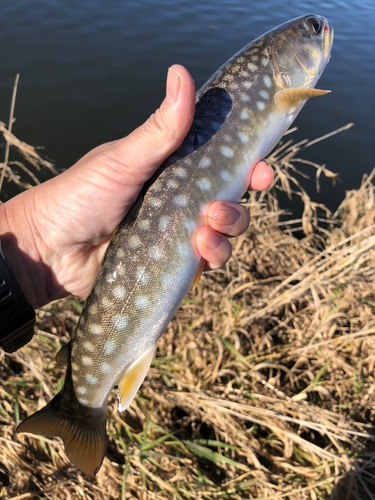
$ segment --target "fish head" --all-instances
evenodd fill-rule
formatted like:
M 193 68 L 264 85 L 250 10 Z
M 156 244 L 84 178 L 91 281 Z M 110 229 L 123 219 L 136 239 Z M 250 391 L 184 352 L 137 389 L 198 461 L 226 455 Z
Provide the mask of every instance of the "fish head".
M 273 60 L 275 76 L 280 89 L 301 88 L 313 88 L 321 75 L 330 58 L 331 49 L 333 40 L 333 28 L 329 26 L 328 21 L 322 16 L 310 14 L 295 19 L 284 24 L 272 32 L 271 56 Z

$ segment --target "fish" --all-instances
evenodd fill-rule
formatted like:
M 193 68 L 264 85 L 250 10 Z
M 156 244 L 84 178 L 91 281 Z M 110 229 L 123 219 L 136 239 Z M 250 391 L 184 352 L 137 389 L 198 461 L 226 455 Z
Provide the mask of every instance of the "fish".
M 308 14 L 287 22 L 257 38 L 241 50 L 214 73 L 196 94 L 196 110 L 191 128 L 182 144 L 165 162 L 144 186 L 139 197 L 113 235 L 71 340 L 57 355 L 57 362 L 67 365 L 63 388 L 46 406 L 24 420 L 16 431 L 59 437 L 63 440 L 67 457 L 82 472 L 94 477 L 100 468 L 107 449 L 106 414 L 107 399 L 114 386 L 118 386 L 119 412 L 124 411 L 130 405 L 146 375 L 155 353 L 157 342 L 192 284 L 198 280 L 204 264 L 195 248 L 194 235 L 198 228 L 207 224 L 205 212 L 211 202 L 217 200 L 238 202 L 247 190 L 252 168 L 274 148 L 309 98 L 325 94 L 329 91 L 314 88 L 330 58 L 334 30 L 323 16 Z

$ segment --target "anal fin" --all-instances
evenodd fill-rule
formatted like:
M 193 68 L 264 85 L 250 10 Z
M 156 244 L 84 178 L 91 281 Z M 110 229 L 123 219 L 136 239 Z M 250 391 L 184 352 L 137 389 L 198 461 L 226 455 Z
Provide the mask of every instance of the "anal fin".
M 156 345 L 154 345 L 139 357 L 124 373 L 118 387 L 118 392 L 119 406 L 118 411 L 122 412 L 126 410 L 134 398 L 144 379 L 145 378 L 152 361 L 156 349 Z

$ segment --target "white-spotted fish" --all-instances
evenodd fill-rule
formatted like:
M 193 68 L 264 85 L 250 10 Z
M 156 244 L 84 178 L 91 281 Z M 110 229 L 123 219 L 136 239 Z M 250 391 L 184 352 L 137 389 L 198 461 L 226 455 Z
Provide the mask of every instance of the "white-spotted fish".
M 286 23 L 258 38 L 241 50 L 219 69 L 197 93 L 196 111 L 191 129 L 180 148 L 165 162 L 144 188 L 138 200 L 114 234 L 80 318 L 77 329 L 69 345 L 59 353 L 58 361 L 68 363 L 64 386 L 49 404 L 20 424 L 17 431 L 60 436 L 64 442 L 67 456 L 83 472 L 93 475 L 99 470 L 106 451 L 106 408 L 108 395 L 115 385 L 119 386 L 119 411 L 124 411 L 131 402 L 145 377 L 155 352 L 157 341 L 172 318 L 200 268 L 200 261 L 192 237 L 199 226 L 205 224 L 204 209 L 211 201 L 218 200 L 236 202 L 242 197 L 248 186 L 252 167 L 276 145 L 308 98 L 327 93 L 313 88 L 330 58 L 333 32 L 325 18 L 317 15 L 306 15 Z

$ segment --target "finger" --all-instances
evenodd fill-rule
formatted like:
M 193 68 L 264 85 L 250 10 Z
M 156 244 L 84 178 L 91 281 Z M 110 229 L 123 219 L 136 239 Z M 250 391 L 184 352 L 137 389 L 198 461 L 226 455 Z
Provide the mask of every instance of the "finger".
M 208 209 L 207 215 L 207 219 L 210 226 L 214 230 L 229 236 L 238 236 L 244 233 L 248 227 L 250 222 L 250 218 L 249 211 L 241 205 L 228 202 L 215 201 Z
M 147 121 L 128 136 L 118 141 L 104 152 L 119 165 L 120 171 L 131 178 L 132 183 L 142 184 L 150 178 L 163 161 L 179 147 L 189 130 L 193 119 L 195 105 L 194 82 L 187 70 L 179 65 L 173 65 L 168 72 L 166 90 L 166 96 L 160 107 Z
M 215 231 L 209 227 L 201 227 L 197 232 L 195 240 L 197 250 L 201 257 L 205 259 L 207 262 L 205 270 L 216 269 L 221 267 L 230 259 L 232 252 L 232 246 L 225 236 Z
M 272 183 L 274 177 L 273 173 L 273 169 L 263 160 L 256 164 L 251 175 L 249 186 L 249 190 L 259 191 L 267 189 Z

